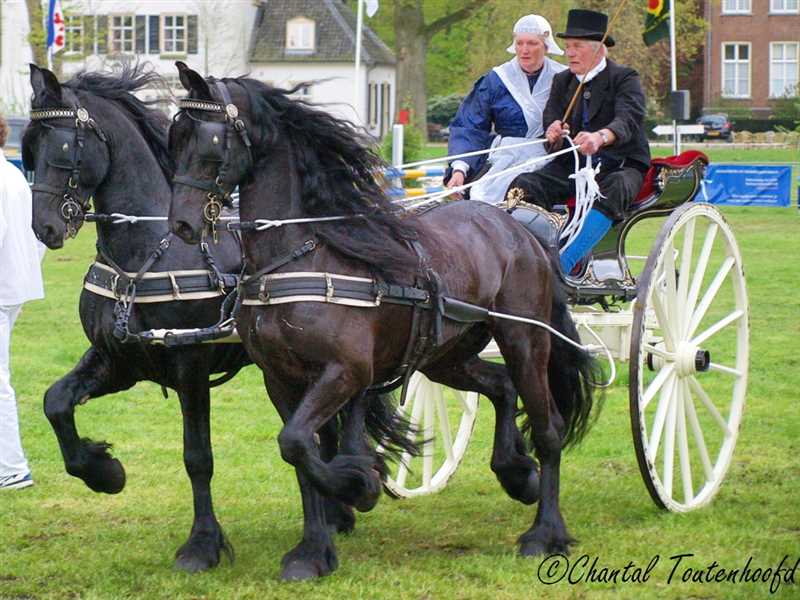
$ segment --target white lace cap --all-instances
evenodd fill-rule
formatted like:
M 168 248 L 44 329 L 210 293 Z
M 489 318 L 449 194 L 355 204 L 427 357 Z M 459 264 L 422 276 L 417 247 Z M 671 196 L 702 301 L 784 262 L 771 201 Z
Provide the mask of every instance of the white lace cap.
M 530 14 L 522 17 L 517 21 L 513 29 L 513 34 L 528 33 L 539 35 L 544 37 L 545 44 L 547 53 L 557 55 L 564 55 L 563 51 L 555 42 L 551 27 L 549 23 L 544 17 L 534 14 Z M 515 46 L 513 42 L 507 49 L 508 53 L 515 54 Z

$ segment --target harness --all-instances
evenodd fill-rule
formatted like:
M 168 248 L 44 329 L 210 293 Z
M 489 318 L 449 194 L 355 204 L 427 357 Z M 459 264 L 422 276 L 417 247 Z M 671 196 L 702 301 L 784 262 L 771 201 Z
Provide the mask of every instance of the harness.
M 98 238 L 97 251 L 103 262 L 94 261 L 84 279 L 84 289 L 96 295 L 116 300 L 114 308 L 115 321 L 113 335 L 123 343 L 155 340 L 150 332 L 132 333 L 128 327 L 134 304 L 206 299 L 229 295 L 238 285 L 239 275 L 220 273 L 207 244 L 201 244 L 201 252 L 209 270 L 185 270 L 150 273 L 151 269 L 169 248 L 174 236 L 171 232 L 160 241 L 136 273 L 124 271 L 111 256 L 104 244 Z M 86 221 L 118 223 L 139 221 L 120 220 L 113 215 L 89 213 L 94 196 L 81 197 L 78 191 L 87 128 L 92 131 L 108 147 L 108 139 L 87 110 L 76 103 L 72 109 L 33 110 L 30 114 L 31 121 L 42 121 L 58 119 L 74 119 L 74 127 L 47 125 L 69 159 L 64 161 L 47 160 L 49 165 L 70 172 L 69 178 L 63 190 L 41 183 L 34 183 L 31 190 L 62 198 L 59 211 L 67 226 L 68 235 L 73 238 L 77 233 L 79 223 Z M 228 321 L 224 309 L 219 324 L 197 331 L 208 339 L 211 333 L 222 335 L 220 325 Z M 171 345 L 193 342 L 173 339 Z M 142 222 L 156 217 L 141 217 Z M 225 301 L 223 308 L 231 306 Z
M 77 234 L 78 224 L 83 221 L 84 215 L 89 209 L 93 199 L 91 195 L 84 198 L 78 192 L 83 151 L 87 128 L 95 133 L 104 144 L 108 145 L 107 137 L 85 108 L 76 105 L 71 109 L 51 109 L 30 111 L 30 121 L 42 121 L 58 119 L 74 119 L 74 127 L 65 127 L 50 125 L 64 154 L 69 155 L 69 161 L 47 161 L 52 167 L 68 171 L 70 175 L 64 188 L 60 189 L 43 183 L 34 183 L 31 190 L 48 194 L 56 198 L 61 197 L 59 211 L 66 224 L 69 237 L 73 237 Z
M 216 82 L 216 87 L 223 99 L 223 103 L 191 99 L 182 99 L 178 101 L 179 110 L 174 119 L 179 119 L 183 113 L 193 118 L 186 110 L 195 110 L 224 116 L 224 121 L 209 121 L 196 119 L 203 134 L 199 138 L 204 145 L 201 149 L 205 154 L 219 158 L 220 166 L 215 177 L 209 181 L 200 180 L 187 176 L 175 176 L 173 180 L 175 184 L 191 187 L 206 192 L 206 202 L 203 208 L 203 216 L 206 222 L 211 225 L 212 234 L 216 244 L 217 238 L 217 225 L 223 206 L 230 205 L 234 185 L 226 187 L 225 180 L 230 164 L 230 149 L 233 136 L 238 134 L 247 149 L 251 166 L 253 164 L 252 145 L 244 123 L 239 117 L 238 107 L 232 103 L 229 91 L 223 82 Z

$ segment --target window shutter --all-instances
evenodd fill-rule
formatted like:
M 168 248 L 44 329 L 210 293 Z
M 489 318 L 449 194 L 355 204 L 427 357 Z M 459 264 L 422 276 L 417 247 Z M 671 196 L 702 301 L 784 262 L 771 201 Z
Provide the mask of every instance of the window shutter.
M 187 54 L 198 54 L 198 20 L 197 15 L 189 15 L 187 18 Z
M 149 48 L 148 50 L 149 54 L 160 54 L 160 18 L 157 14 L 148 16 L 149 24 Z
M 96 23 L 97 25 L 96 30 L 97 54 L 108 54 L 108 36 L 109 32 L 108 27 L 108 15 L 101 15 L 96 17 Z
M 146 39 L 146 16 L 137 15 L 135 18 L 135 51 L 137 54 L 141 54 L 145 53 Z
M 94 50 L 96 35 L 94 17 L 89 15 L 84 15 L 82 19 L 83 35 L 81 43 L 81 52 L 84 56 L 94 54 Z

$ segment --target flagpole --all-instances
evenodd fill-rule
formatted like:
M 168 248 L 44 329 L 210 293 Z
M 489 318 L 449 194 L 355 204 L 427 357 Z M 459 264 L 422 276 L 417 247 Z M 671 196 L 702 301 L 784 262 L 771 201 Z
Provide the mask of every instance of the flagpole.
M 360 121 L 361 119 L 359 112 L 359 103 L 361 99 L 360 94 L 360 71 L 361 61 L 363 20 L 364 0 L 357 0 L 358 4 L 357 15 L 356 44 L 355 55 L 355 70 L 354 77 L 355 81 L 354 92 L 354 102 L 353 106 L 357 117 Z
M 677 77 L 676 54 L 675 25 L 676 0 L 670 0 L 670 9 L 669 13 L 670 17 L 669 25 L 670 45 L 671 79 L 671 92 L 677 91 Z M 674 154 L 677 155 L 680 153 L 680 145 L 677 121 L 673 119 L 673 144 Z

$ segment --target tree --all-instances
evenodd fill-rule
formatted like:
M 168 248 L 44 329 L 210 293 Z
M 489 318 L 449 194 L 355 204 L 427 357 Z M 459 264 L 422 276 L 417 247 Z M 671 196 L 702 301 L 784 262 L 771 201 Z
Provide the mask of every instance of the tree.
M 451 8 L 446 0 L 437 2 L 428 0 L 429 5 L 438 4 L 443 6 L 445 12 L 427 23 L 422 0 L 396 0 L 394 7 L 394 20 L 395 52 L 397 60 L 397 87 L 396 106 L 411 109 L 412 123 L 427 139 L 427 98 L 426 75 L 426 57 L 429 44 L 436 34 L 469 17 L 490 1 L 488 0 L 471 0 L 460 2 L 462 6 L 458 8 Z
M 26 0 L 29 29 L 29 43 L 31 47 L 34 62 L 38 65 L 43 66 L 47 66 L 46 37 L 43 25 L 43 19 L 44 15 L 41 0 Z

